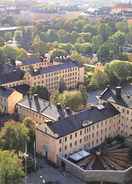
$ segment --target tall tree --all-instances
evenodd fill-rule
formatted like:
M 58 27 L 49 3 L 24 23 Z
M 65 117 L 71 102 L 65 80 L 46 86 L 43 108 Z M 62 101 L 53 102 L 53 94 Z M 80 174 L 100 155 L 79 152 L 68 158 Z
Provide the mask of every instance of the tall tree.
M 21 151 L 24 152 L 25 146 L 25 142 L 28 141 L 29 141 L 29 134 L 28 136 L 29 131 L 26 126 L 22 123 L 8 122 L 0 131 L 0 149 L 9 150 L 15 150 L 17 152 Z
M 0 150 L 0 183 L 3 184 L 22 184 L 23 181 L 24 173 L 21 161 L 18 157 L 14 152 L 6 151 L 4 151 Z

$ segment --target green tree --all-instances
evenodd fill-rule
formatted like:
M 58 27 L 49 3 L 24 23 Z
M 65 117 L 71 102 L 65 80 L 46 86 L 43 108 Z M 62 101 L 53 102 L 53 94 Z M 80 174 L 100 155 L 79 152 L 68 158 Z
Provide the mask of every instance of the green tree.
M 98 32 L 101 36 L 104 42 L 105 41 L 106 41 L 111 34 L 112 36 L 112 29 L 108 24 L 104 23 L 103 23 L 99 25 Z
M 40 35 L 36 35 L 34 39 L 33 40 L 32 44 L 32 48 L 34 52 L 37 56 L 41 56 L 40 55 L 48 52 L 48 47 L 46 43 L 42 42 L 39 36 Z
M 14 35 L 10 32 L 5 32 L 4 37 L 5 41 L 7 41 L 12 40 L 13 36 Z
M 77 111 L 80 110 L 86 106 L 86 99 L 87 99 L 85 95 L 87 94 L 81 92 L 81 91 L 74 90 L 72 91 L 64 91 L 63 93 L 59 93 L 55 94 L 55 97 L 54 95 L 53 99 L 55 103 L 60 103 L 64 106 L 67 107 L 67 106 L 71 108 L 73 111 Z
M 92 40 L 92 46 L 94 51 L 97 52 L 100 47 L 103 43 L 103 40 L 101 36 L 99 35 L 97 35 L 93 37 Z
M 58 41 L 62 43 L 66 43 L 71 41 L 71 34 L 62 29 L 59 29 L 58 34 Z
M 31 94 L 33 95 L 34 94 L 38 94 L 40 98 L 47 99 L 45 100 L 49 100 L 50 96 L 50 94 L 47 88 L 43 86 L 34 86 L 36 87 L 32 87 L 31 90 Z
M 80 44 L 77 43 L 76 42 L 75 47 L 77 51 L 78 52 L 84 54 L 92 54 L 92 44 L 90 43 L 84 43 Z
M 27 145 L 28 147 L 28 152 L 34 154 L 34 150 L 35 140 L 35 125 L 33 121 L 28 117 L 23 120 L 23 124 L 26 126 L 29 131 L 28 136 L 29 134 L 30 140 L 29 140 Z
M 9 122 L 10 123 L 6 123 L 6 124 L 0 131 L 0 149 L 9 150 L 15 150 L 17 152 L 21 151 L 24 152 L 25 146 L 25 141 L 28 141 L 29 140 L 29 136 L 28 135 L 29 131 L 23 123 L 19 123 Z
M 105 63 L 111 60 L 113 53 L 110 46 L 109 46 L 108 42 L 105 42 L 104 44 L 100 46 L 98 51 L 97 54 L 100 62 L 101 61 L 103 63 Z
M 97 31 L 96 26 L 91 24 L 86 24 L 85 26 L 84 24 L 82 31 L 87 33 L 91 33 L 92 35 L 96 35 Z
M 92 76 L 90 83 L 90 87 L 92 87 L 94 89 L 99 89 L 104 87 L 109 83 L 109 79 L 107 73 L 102 69 L 95 69 L 95 70 Z
M 4 50 L 3 47 L 0 47 L 0 64 L 2 64 L 6 62 L 6 55 Z
M 0 183 L 3 184 L 22 184 L 24 175 L 23 167 L 22 166 L 22 162 L 14 152 L 6 151 L 4 151 L 0 150 Z
M 15 32 L 14 36 L 16 41 L 19 42 L 21 42 L 22 36 L 22 30 L 19 30 L 15 31 Z
M 16 59 L 19 60 L 24 60 L 28 57 L 27 54 L 26 50 L 22 48 L 16 48 Z
M 128 77 L 130 77 L 132 74 L 132 64 L 130 62 L 124 61 L 115 60 L 111 62 L 107 64 L 106 64 L 105 68 L 105 72 L 108 74 L 110 82 L 114 84 L 117 82 L 118 84 L 123 82 L 127 81 Z
M 127 21 L 119 21 L 121 22 L 117 22 L 116 25 L 116 29 L 119 31 L 126 33 L 128 32 L 128 25 Z
M 4 48 L 3 46 L 4 52 L 5 54 L 7 59 L 14 60 L 16 59 L 16 49 L 10 46 L 5 46 Z
M 110 40 L 115 46 L 116 48 L 117 46 L 118 53 L 115 54 L 120 55 L 122 51 L 122 49 L 125 43 L 125 33 L 118 31 L 117 32 L 113 34 L 110 38 Z

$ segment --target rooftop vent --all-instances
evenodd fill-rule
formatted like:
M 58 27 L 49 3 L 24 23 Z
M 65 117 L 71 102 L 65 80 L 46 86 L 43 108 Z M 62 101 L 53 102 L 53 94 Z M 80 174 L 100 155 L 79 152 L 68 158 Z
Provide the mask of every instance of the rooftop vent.
M 72 115 L 72 109 L 71 111 L 70 107 L 66 107 L 66 111 L 67 115 L 70 115 L 68 116 Z
M 62 110 L 62 107 L 60 103 L 56 103 L 58 104 L 56 106 L 58 110 Z
M 103 105 L 98 105 L 97 108 L 99 110 L 101 110 L 105 108 Z
M 116 89 L 116 96 L 117 98 L 121 98 L 122 87 L 121 86 L 117 86 Z
M 92 121 L 88 121 L 86 120 L 82 122 L 82 127 L 85 127 L 93 123 Z

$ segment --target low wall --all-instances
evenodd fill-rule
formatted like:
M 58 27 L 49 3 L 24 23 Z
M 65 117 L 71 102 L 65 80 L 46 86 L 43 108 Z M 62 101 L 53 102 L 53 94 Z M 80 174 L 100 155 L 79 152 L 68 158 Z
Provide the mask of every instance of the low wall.
M 95 181 L 99 182 L 97 181 L 111 182 L 119 184 L 127 184 L 132 183 L 132 167 L 131 167 L 127 169 L 122 171 L 122 170 L 91 170 L 85 170 L 81 168 L 75 164 L 71 162 L 64 158 L 61 158 L 61 160 L 65 163 L 65 167 L 66 171 L 70 172 L 71 173 L 77 177 L 78 177 L 82 180 L 86 182 Z

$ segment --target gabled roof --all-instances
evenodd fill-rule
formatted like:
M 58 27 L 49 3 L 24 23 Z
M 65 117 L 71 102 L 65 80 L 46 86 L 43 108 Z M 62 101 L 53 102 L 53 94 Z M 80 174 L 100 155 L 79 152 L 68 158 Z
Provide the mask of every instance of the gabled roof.
M 48 123 L 47 125 L 52 131 L 60 137 L 65 136 L 71 133 L 83 128 L 83 122 L 87 122 L 89 123 L 85 126 L 90 126 L 91 124 L 98 123 L 101 121 L 105 120 L 119 114 L 120 112 L 110 104 L 109 103 L 105 105 L 103 109 L 102 107 L 101 109 L 95 106 L 90 109 L 85 110 L 73 115 L 66 118 L 58 121 L 54 123 Z
M 27 96 L 20 102 L 18 102 L 18 105 L 22 106 L 44 116 L 45 116 L 54 121 L 57 121 L 60 116 L 60 115 L 56 106 L 52 104 L 49 103 L 49 101 L 47 101 L 38 97 L 38 101 L 37 102 L 34 100 L 34 96 L 28 97 Z

